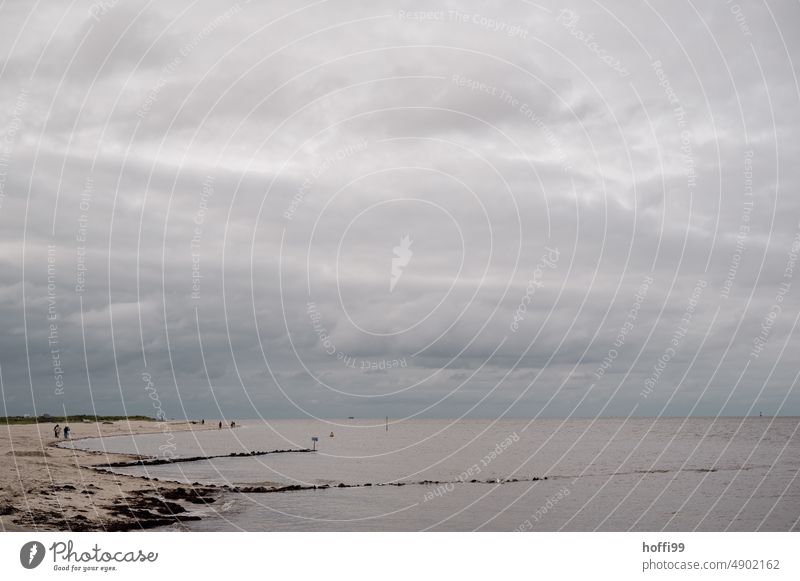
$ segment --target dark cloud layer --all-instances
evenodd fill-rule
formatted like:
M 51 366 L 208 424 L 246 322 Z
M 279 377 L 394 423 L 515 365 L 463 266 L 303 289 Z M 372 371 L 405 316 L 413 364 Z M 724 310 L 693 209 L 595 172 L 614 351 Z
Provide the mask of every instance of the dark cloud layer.
M 154 380 L 160 404 L 168 416 L 488 416 L 800 414 L 796 367 L 800 232 L 798 155 L 797 6 L 792 4 L 615 6 L 521 2 L 347 3 L 113 2 L 6 3 L 0 9 L 0 355 L 4 414 L 78 412 L 153 413 L 144 375 Z

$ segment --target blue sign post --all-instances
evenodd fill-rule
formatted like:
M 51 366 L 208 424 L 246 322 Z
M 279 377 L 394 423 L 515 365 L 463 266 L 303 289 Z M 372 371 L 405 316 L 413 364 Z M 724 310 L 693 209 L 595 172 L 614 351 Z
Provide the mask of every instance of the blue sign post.
M 316 436 L 312 436 L 311 438 L 313 449 L 313 451 L 316 451 L 316 444 L 319 440 L 320 439 Z

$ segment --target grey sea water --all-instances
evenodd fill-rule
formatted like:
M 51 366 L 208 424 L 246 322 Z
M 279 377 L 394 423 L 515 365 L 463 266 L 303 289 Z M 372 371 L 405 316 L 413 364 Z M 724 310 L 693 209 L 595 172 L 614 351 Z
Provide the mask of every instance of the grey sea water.
M 168 480 L 245 486 L 332 485 L 327 489 L 274 493 L 227 493 L 211 507 L 202 509 L 203 520 L 186 525 L 192 530 L 240 530 L 379 531 L 458 530 L 624 531 L 628 530 L 711 531 L 800 530 L 800 417 L 773 418 L 669 418 L 537 420 L 414 420 L 390 424 L 387 432 L 382 420 L 308 420 L 242 421 L 233 429 L 165 433 L 77 441 L 73 444 L 82 448 L 158 456 L 168 449 L 177 456 L 209 456 L 239 452 L 311 447 L 311 436 L 318 436 L 317 452 L 226 458 L 122 469 L 118 472 Z M 339 484 L 372 485 L 338 489 Z

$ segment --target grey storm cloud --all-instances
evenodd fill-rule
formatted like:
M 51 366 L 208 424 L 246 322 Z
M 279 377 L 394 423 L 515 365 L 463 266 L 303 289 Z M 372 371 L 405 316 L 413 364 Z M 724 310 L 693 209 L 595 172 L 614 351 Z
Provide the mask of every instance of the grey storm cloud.
M 672 3 L 629 5 L 446 1 L 433 5 L 410 2 L 151 2 L 5 2 L 0 10 L 0 366 L 4 413 L 153 413 L 143 377 L 151 377 L 167 416 L 517 416 L 800 413 L 796 379 L 800 214 L 798 152 L 797 4 L 774 2 L 758 5 Z

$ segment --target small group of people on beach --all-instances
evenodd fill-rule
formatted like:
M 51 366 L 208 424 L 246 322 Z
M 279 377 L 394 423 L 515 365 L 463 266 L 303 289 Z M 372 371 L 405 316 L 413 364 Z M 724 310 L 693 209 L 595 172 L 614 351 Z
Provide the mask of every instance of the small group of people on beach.
M 61 436 L 62 429 L 59 424 L 56 424 L 53 429 L 55 438 L 57 439 Z M 63 435 L 64 439 L 69 439 L 71 430 L 69 426 L 65 426 L 63 429 Z
M 223 421 L 219 421 L 218 425 L 218 429 L 222 429 L 223 425 Z M 231 429 L 236 427 L 236 423 L 237 422 L 233 421 L 230 424 Z M 201 423 L 205 423 L 203 419 Z

